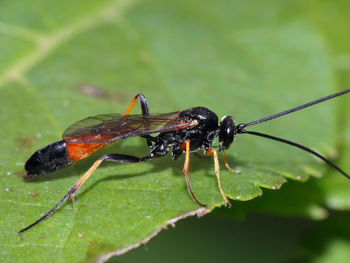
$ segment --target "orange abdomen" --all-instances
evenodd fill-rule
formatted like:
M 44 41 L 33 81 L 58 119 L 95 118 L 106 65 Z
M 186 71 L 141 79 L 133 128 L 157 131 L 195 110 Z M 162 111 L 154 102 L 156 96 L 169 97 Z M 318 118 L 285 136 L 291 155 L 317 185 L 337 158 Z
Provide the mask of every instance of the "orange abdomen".
M 87 157 L 96 151 L 97 151 L 107 145 L 108 144 L 90 143 L 71 143 L 68 141 L 66 141 L 66 145 L 68 154 L 68 158 L 74 162 L 76 162 Z

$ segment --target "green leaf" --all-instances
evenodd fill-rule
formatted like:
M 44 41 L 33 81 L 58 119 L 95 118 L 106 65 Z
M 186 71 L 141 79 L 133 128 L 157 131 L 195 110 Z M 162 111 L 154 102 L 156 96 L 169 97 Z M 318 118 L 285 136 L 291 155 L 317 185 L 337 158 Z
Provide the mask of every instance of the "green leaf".
M 306 230 L 301 239 L 300 245 L 309 257 L 310 258 L 307 262 L 321 263 L 324 262 L 342 262 L 347 261 L 350 257 L 349 249 L 350 247 L 348 221 L 349 223 L 349 215 L 344 213 L 337 213 L 333 215 L 327 220 L 319 222 Z
M 159 1 L 91 1 L 61 2 L 57 5 L 43 1 L 35 5 L 24 0 L 3 4 L 0 14 L 0 49 L 8 52 L 1 54 L 0 73 L 1 140 L 0 145 L 1 211 L 0 240 L 3 262 L 19 261 L 24 258 L 29 262 L 47 261 L 64 262 L 92 261 L 105 253 L 104 259 L 145 243 L 167 225 L 185 217 L 210 212 L 197 207 L 189 195 L 182 175 L 183 157 L 174 163 L 169 156 L 142 164 L 103 164 L 77 193 L 74 209 L 70 202 L 66 203 L 49 218 L 19 238 L 16 233 L 53 207 L 98 157 L 106 153 L 121 153 L 142 156 L 149 152 L 142 138 L 134 138 L 118 142 L 73 166 L 28 182 L 21 177 L 26 159 L 37 149 L 60 139 L 63 129 L 77 120 L 100 113 L 123 112 L 134 95 L 141 92 L 148 98 L 151 112 L 168 112 L 200 105 L 210 108 L 220 116 L 231 114 L 240 122 L 248 122 L 329 94 L 335 90 L 328 54 L 322 39 L 302 18 L 293 16 L 287 5 L 265 2 L 262 7 L 271 11 L 272 16 L 261 13 L 262 4 L 259 0 L 249 4 L 244 2 L 180 1 L 175 2 Z M 287 146 L 246 135 L 240 135 L 227 153 L 231 167 L 242 170 L 240 175 L 229 173 L 221 162 L 221 180 L 226 195 L 233 200 L 250 200 L 262 194 L 262 188 L 279 189 L 287 178 L 303 181 L 307 180 L 310 174 L 319 176 L 323 166 L 307 154 Z M 303 143 L 325 153 L 334 152 L 334 101 L 257 126 L 254 130 L 259 130 Z M 190 167 L 191 182 L 197 198 L 212 209 L 224 204 L 217 187 L 212 159 L 192 156 Z M 251 17 L 244 15 L 249 10 Z
M 250 202 L 245 207 L 249 210 L 268 212 L 280 215 L 307 216 L 311 217 L 315 219 L 320 219 L 328 216 L 327 209 L 348 210 L 350 201 L 348 180 L 333 169 L 328 169 L 324 177 L 320 180 L 311 181 L 302 186 L 295 184 L 289 184 L 280 193 L 266 192 L 264 198 Z M 333 70 L 339 91 L 350 87 L 350 64 L 349 60 L 350 56 L 350 36 L 343 33 L 347 26 L 346 22 L 348 18 L 349 2 L 345 1 L 333 1 L 323 0 L 321 1 L 308 1 L 293 5 L 292 9 L 302 5 L 298 13 L 302 12 L 304 17 L 311 22 L 313 27 L 318 31 L 327 42 L 331 57 Z M 334 136 L 338 151 L 329 154 L 329 157 L 336 161 L 339 166 L 344 170 L 348 172 L 350 169 L 348 161 L 350 157 L 349 138 L 350 121 L 347 112 L 349 112 L 349 99 L 347 95 L 337 100 L 336 121 L 336 133 Z M 280 198 L 275 198 L 277 193 Z M 297 196 L 294 192 L 298 192 Z
M 248 215 L 244 220 L 232 220 L 231 218 L 219 217 L 214 217 L 212 214 L 198 220 L 197 218 L 191 218 L 183 221 L 176 225 L 176 228 L 169 228 L 151 242 L 145 247 L 137 249 L 119 257 L 115 257 L 107 262 L 111 263 L 124 262 L 124 263 L 135 262 L 167 262 L 171 263 L 182 262 L 230 262 L 233 257 L 236 262 L 259 262 L 266 263 L 295 262 L 305 262 L 304 253 L 300 249 L 299 241 L 311 221 L 304 219 L 293 219 L 266 215 L 252 214 Z M 239 206 L 246 202 L 240 202 Z M 224 208 L 216 210 L 228 210 Z

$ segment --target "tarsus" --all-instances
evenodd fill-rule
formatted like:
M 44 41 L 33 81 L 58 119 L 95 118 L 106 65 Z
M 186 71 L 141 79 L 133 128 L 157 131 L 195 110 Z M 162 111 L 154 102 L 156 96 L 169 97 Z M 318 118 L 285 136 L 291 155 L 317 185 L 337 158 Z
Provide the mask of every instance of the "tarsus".
M 39 223 L 50 216 L 70 195 L 71 194 L 67 193 L 52 209 L 39 219 L 30 225 L 26 227 L 18 232 L 18 235 L 22 235 L 23 232 L 31 228 Z

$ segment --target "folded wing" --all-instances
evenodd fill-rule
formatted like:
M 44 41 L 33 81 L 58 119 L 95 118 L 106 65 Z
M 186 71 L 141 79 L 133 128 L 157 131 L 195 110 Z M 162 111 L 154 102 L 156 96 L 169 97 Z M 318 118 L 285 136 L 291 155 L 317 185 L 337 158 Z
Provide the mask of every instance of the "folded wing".
M 75 123 L 66 129 L 63 135 L 63 139 L 67 142 L 72 143 L 90 143 L 107 144 L 124 138 L 147 135 L 154 133 L 174 131 L 175 130 L 188 128 L 197 125 L 196 121 L 183 120 L 179 116 L 180 111 L 169 113 L 146 116 L 142 115 L 127 115 L 125 116 L 121 114 L 104 114 L 86 118 Z

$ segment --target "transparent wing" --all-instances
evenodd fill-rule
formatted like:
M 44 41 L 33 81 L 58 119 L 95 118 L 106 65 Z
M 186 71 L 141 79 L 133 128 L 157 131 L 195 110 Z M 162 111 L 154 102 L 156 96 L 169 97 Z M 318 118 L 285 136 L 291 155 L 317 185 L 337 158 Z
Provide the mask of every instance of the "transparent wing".
M 121 114 L 104 114 L 86 118 L 75 123 L 66 129 L 63 135 L 63 138 L 70 143 L 98 143 L 103 144 L 110 143 L 114 141 L 129 137 L 147 135 L 152 133 L 165 132 L 188 128 L 197 125 L 197 121 L 191 121 L 180 119 L 179 112 L 177 112 L 147 116 L 139 115 L 130 115 L 124 116 Z

